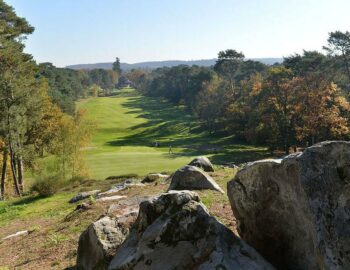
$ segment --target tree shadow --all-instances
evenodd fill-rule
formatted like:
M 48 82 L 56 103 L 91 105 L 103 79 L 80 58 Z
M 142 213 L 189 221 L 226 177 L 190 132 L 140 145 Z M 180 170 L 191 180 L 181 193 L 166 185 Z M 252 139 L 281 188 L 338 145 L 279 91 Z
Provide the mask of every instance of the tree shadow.
M 225 149 L 214 150 L 210 149 L 186 149 L 180 152 L 174 152 L 173 154 L 165 153 L 163 155 L 170 159 L 175 159 L 179 157 L 188 156 L 202 156 L 202 155 L 210 157 L 211 162 L 217 165 L 221 164 L 230 163 L 237 164 L 249 162 L 263 159 L 271 157 L 271 155 L 267 150 L 263 148 L 259 149 L 254 148 L 240 149 L 241 145 L 234 145 L 230 147 L 225 147 Z
M 25 197 L 12 203 L 12 205 L 16 206 L 20 205 L 33 203 L 42 199 L 46 198 L 45 196 L 35 195 L 36 196 L 31 196 Z
M 169 158 L 176 158 L 182 156 L 187 156 L 210 155 L 213 163 L 220 164 L 224 162 L 229 162 L 240 163 L 264 158 L 269 156 L 265 148 L 255 148 L 251 146 L 245 145 L 235 139 L 233 135 L 222 132 L 211 134 L 205 130 L 195 118 L 186 110 L 184 106 L 175 106 L 162 99 L 142 96 L 135 96 L 130 98 L 120 105 L 128 109 L 127 114 L 137 114 L 136 118 L 141 118 L 147 120 L 143 123 L 137 124 L 129 128 L 130 135 L 111 141 L 105 143 L 110 146 L 153 146 L 156 141 L 164 151 L 164 155 L 168 155 L 166 150 L 169 146 L 184 149 L 174 155 L 170 155 Z

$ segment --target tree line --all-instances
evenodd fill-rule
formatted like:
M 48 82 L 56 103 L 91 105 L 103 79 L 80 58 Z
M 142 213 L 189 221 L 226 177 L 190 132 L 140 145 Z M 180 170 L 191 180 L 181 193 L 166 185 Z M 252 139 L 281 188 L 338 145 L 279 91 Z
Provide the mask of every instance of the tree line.
M 350 32 L 345 32 L 336 31 L 329 34 L 324 53 L 316 51 L 305 51 L 301 54 L 295 54 L 284 58 L 283 62 L 268 66 L 256 61 L 246 60 L 243 53 L 231 49 L 219 52 L 216 64 L 210 68 L 194 66 L 180 66 L 169 68 L 160 68 L 152 71 L 132 70 L 126 75 L 144 95 L 163 97 L 176 105 L 183 105 L 201 120 L 202 124 L 210 133 L 214 132 L 223 131 L 234 135 L 236 139 L 243 140 L 249 143 L 268 145 L 271 151 L 278 149 L 284 150 L 287 155 L 292 148 L 303 147 L 319 141 L 329 139 L 349 139 L 349 128 L 350 52 Z
M 118 83 L 121 74 L 120 61 L 118 57 L 113 65 L 113 69 L 109 70 L 102 69 L 82 70 L 74 70 L 66 68 L 58 68 L 50 63 L 43 63 L 38 65 L 38 75 L 46 79 L 49 85 L 49 94 L 55 104 L 57 104 L 62 110 L 64 112 L 72 115 L 75 110 L 75 101 L 80 98 L 84 98 L 90 96 L 107 96 L 112 93 Z
M 81 154 L 81 149 L 89 141 L 90 131 L 93 126 L 84 116 L 84 112 L 75 109 L 74 102 L 77 98 L 83 95 L 84 90 L 89 84 L 86 74 L 82 72 L 56 68 L 50 64 L 37 64 L 33 59 L 32 55 L 24 52 L 24 41 L 35 29 L 23 18 L 17 16 L 12 7 L 0 0 L 0 137 L 1 170 L 0 189 L 0 200 L 13 194 L 20 195 L 25 194 L 25 173 L 31 171 L 37 180 L 36 187 L 43 187 L 42 183 L 49 184 L 51 189 L 64 181 L 85 174 L 86 170 Z

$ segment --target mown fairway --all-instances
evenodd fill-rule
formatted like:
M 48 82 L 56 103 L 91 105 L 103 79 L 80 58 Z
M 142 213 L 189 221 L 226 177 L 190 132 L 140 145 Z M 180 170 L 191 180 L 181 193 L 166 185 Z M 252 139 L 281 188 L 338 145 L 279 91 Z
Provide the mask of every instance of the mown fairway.
M 210 137 L 207 132 L 199 130 L 198 125 L 190 115 L 181 107 L 175 107 L 167 102 L 159 99 L 141 96 L 135 90 L 123 90 L 118 96 L 93 98 L 80 101 L 78 107 L 87 110 L 87 117 L 95 121 L 97 125 L 93 135 L 92 144 L 84 150 L 87 162 L 93 177 L 99 179 L 103 179 L 109 176 L 134 173 L 142 175 L 152 172 L 172 171 L 188 163 L 195 155 L 208 155 L 216 165 L 223 162 L 241 162 L 260 158 L 266 155 L 265 149 L 236 144 L 229 137 L 225 138 Z M 155 141 L 160 142 L 160 147 L 152 147 Z M 173 154 L 168 153 L 169 145 L 173 146 Z

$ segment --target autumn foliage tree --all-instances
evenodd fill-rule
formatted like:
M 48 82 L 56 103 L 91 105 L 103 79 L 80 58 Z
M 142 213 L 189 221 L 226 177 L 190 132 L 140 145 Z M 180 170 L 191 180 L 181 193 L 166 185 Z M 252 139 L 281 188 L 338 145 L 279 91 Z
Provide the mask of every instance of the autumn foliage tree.
M 264 83 L 262 90 L 260 94 L 261 101 L 258 107 L 261 122 L 265 124 L 271 132 L 271 139 L 269 142 L 271 146 L 277 148 L 282 145 L 287 155 L 291 145 L 297 145 L 312 144 L 319 140 L 333 138 L 341 138 L 349 133 L 348 121 L 347 117 L 349 109 L 349 102 L 343 97 L 335 84 L 315 74 L 302 77 L 293 76 L 290 70 L 283 67 L 269 69 L 269 75 Z
M 34 169 L 37 163 L 38 158 L 47 155 L 61 156 L 62 154 L 57 147 L 58 143 L 67 142 L 66 147 L 70 147 L 68 160 L 78 160 L 81 145 L 86 142 L 88 129 L 83 125 L 83 114 L 79 112 L 73 116 L 69 116 L 63 113 L 59 107 L 53 103 L 49 94 L 50 86 L 47 79 L 42 76 L 41 70 L 29 54 L 23 53 L 24 46 L 23 41 L 28 34 L 32 33 L 34 29 L 28 24 L 26 20 L 17 16 L 11 7 L 0 0 L 0 120 L 0 144 L 2 153 L 0 195 L 1 199 L 5 198 L 6 187 L 11 179 L 16 195 L 22 195 L 25 189 L 24 171 L 28 169 Z M 70 162 L 69 167 L 76 175 L 81 166 Z
M 217 126 L 222 120 L 227 104 L 227 88 L 230 87 L 226 82 L 216 75 L 211 81 L 204 82 L 202 91 L 198 95 L 196 101 L 196 105 L 194 111 L 198 117 L 200 117 L 204 122 L 206 127 L 210 133 L 214 132 L 217 128 Z
M 349 103 L 341 94 L 337 86 L 333 83 L 318 77 L 312 76 L 297 78 L 293 80 L 292 85 L 297 91 L 298 95 L 298 103 L 295 112 L 298 116 L 298 120 L 295 127 L 296 135 L 296 140 L 301 141 L 306 140 L 312 144 L 317 140 L 325 138 L 342 138 L 349 133 L 348 119 L 347 118 L 350 107 Z

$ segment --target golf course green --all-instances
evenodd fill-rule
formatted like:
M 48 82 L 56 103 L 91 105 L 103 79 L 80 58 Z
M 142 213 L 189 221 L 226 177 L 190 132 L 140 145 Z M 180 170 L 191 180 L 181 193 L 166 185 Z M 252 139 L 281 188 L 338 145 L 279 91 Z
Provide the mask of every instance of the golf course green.
M 243 145 L 234 143 L 232 136 L 223 137 L 211 135 L 203 129 L 201 130 L 195 119 L 181 106 L 175 106 L 161 99 L 142 96 L 134 89 L 123 89 L 117 96 L 109 97 L 98 97 L 81 100 L 78 104 L 78 108 L 86 110 L 88 119 L 93 120 L 96 125 L 93 135 L 91 145 L 84 149 L 84 155 L 90 171 L 91 176 L 97 179 L 103 179 L 109 176 L 128 174 L 144 175 L 151 172 L 170 172 L 186 164 L 194 157 L 200 155 L 207 155 L 214 164 L 221 164 L 225 162 L 233 162 L 238 163 L 261 158 L 267 155 L 266 148 Z M 168 153 L 171 145 L 172 153 Z M 159 147 L 154 146 L 157 141 Z

